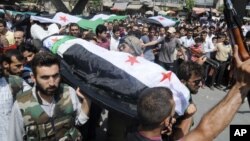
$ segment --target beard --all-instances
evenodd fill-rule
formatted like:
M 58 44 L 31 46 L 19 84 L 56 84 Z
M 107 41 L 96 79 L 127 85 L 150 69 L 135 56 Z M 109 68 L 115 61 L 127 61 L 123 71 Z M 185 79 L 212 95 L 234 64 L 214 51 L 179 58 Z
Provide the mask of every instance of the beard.
M 57 86 L 52 86 L 47 88 L 43 88 L 39 83 L 36 83 L 36 90 L 40 92 L 40 93 L 48 96 L 55 95 L 59 89 L 59 87 Z

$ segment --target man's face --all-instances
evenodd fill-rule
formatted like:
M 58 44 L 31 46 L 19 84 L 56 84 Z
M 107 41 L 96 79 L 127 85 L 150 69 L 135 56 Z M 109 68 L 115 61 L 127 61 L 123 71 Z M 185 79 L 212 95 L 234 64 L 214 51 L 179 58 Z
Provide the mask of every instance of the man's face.
M 106 39 L 107 37 L 107 32 L 105 31 L 103 32 L 100 34 L 99 34 L 101 39 Z
M 149 35 L 150 37 L 154 37 L 155 35 L 155 30 L 150 30 Z
M 113 24 L 112 23 L 108 23 L 108 27 L 107 28 L 108 30 L 112 30 L 113 28 Z
M 25 51 L 22 53 L 25 59 L 27 64 L 31 64 L 30 63 L 33 59 L 35 55 L 35 53 L 27 51 Z
M 57 91 L 59 87 L 60 81 L 59 66 L 55 64 L 53 65 L 48 67 L 46 66 L 37 67 L 36 70 L 36 76 L 34 76 L 34 81 L 36 85 L 37 90 L 42 94 L 49 96 L 54 95 Z
M 80 32 L 80 31 L 79 27 L 75 26 L 71 26 L 70 29 L 70 34 L 73 36 L 78 37 Z
M 189 39 L 193 36 L 193 32 L 188 32 L 187 35 L 188 39 Z
M 5 66 L 6 72 L 7 70 L 6 74 L 17 75 L 19 75 L 20 76 L 23 70 L 23 66 L 24 62 L 23 61 L 19 61 L 15 56 L 12 56 L 11 59 L 11 63 L 6 65 L 8 66 L 6 68 Z
M 142 34 L 144 35 L 148 35 L 148 28 L 143 28 Z
M 162 36 L 165 35 L 165 29 L 164 28 L 160 28 L 159 34 Z
M 119 31 L 115 31 L 117 32 L 113 33 L 115 38 L 118 39 L 120 36 L 120 32 Z
M 197 94 L 199 89 L 202 85 L 202 80 L 203 80 L 201 76 L 195 76 L 193 73 L 191 77 L 186 83 L 186 85 L 190 91 L 191 94 Z
M 14 34 L 15 43 L 18 47 L 24 40 L 24 33 L 20 31 L 16 31 Z

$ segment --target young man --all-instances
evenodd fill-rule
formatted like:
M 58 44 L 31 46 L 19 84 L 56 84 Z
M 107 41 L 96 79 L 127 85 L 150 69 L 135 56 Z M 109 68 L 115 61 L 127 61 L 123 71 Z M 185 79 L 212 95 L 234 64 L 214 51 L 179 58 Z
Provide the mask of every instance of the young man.
M 23 91 L 23 92 L 30 89 L 31 88 L 23 79 L 19 77 L 14 75 L 9 75 L 12 74 L 17 74 L 22 67 L 22 63 L 20 63 L 20 67 L 16 67 L 18 66 L 19 55 L 15 54 L 15 51 L 7 51 L 5 55 L 2 57 L 1 55 L 0 64 L 0 118 L 0 140 L 3 141 L 8 141 L 7 136 L 9 129 L 9 123 L 11 110 L 13 103 L 13 102 L 18 94 L 18 92 Z
M 3 54 L 3 59 L 2 64 L 4 73 L 7 75 L 16 75 L 20 76 L 22 74 L 24 62 L 24 58 L 19 50 L 15 49 L 11 49 L 11 50 L 6 51 L 4 55 Z
M 33 80 L 34 78 L 35 85 L 32 89 L 20 95 L 15 102 L 12 111 L 10 120 L 9 141 L 26 140 L 80 140 L 81 136 L 77 129 L 75 128 L 75 124 L 77 125 L 84 124 L 88 119 L 87 115 L 89 111 L 89 101 L 83 96 L 78 88 L 76 92 L 72 87 L 65 84 L 60 83 L 59 62 L 57 58 L 51 54 L 47 52 L 43 52 L 36 54 L 32 62 Z M 77 96 L 81 97 L 81 104 Z
M 8 41 L 9 45 L 11 45 L 15 44 L 14 37 L 14 33 L 10 31 L 8 31 L 6 23 L 4 20 L 0 19 L 0 34 L 1 36 L 5 36 L 5 37 Z
M 33 74 L 31 68 L 31 62 L 33 59 L 36 53 L 38 53 L 38 52 L 37 48 L 32 45 L 28 44 L 24 44 L 20 46 L 19 49 L 23 56 L 24 56 L 25 60 L 25 64 L 24 68 L 22 72 L 22 78 L 31 86 L 35 85 L 34 84 L 33 79 L 32 81 L 31 77 Z
M 175 109 L 175 103 L 173 99 L 171 90 L 167 88 L 163 87 L 153 87 L 155 88 L 151 88 L 144 90 L 138 100 L 137 106 L 137 110 L 138 118 L 140 124 L 138 128 L 138 131 L 131 134 L 128 134 L 127 139 L 127 141 L 162 141 L 161 134 L 162 130 L 166 132 L 171 133 L 172 129 L 171 130 L 173 123 L 174 125 L 175 120 L 173 117 L 175 112 L 174 107 Z
M 177 76 L 180 80 L 189 90 L 191 94 L 197 94 L 199 90 L 202 85 L 204 77 L 204 71 L 203 67 L 199 64 L 195 62 L 189 61 L 185 62 L 183 62 L 180 66 L 177 73 Z M 193 122 L 193 116 L 197 110 L 197 109 L 194 103 L 193 104 L 192 96 L 191 96 L 189 101 L 190 103 L 184 115 L 179 117 L 177 117 L 175 127 L 173 130 L 174 130 L 172 137 L 175 139 L 173 140 L 177 140 L 185 135 L 190 131 L 190 127 L 192 126 Z
M 14 36 L 15 44 L 17 47 L 18 48 L 23 44 L 24 44 L 25 39 L 25 35 L 24 31 L 20 30 L 18 30 L 14 32 Z
M 110 50 L 117 51 L 118 51 L 118 47 L 120 39 L 120 31 L 119 26 L 114 26 L 112 29 L 112 34 L 110 40 Z
M 108 38 L 107 37 L 107 27 L 104 27 L 106 26 L 100 24 L 100 26 L 99 24 L 96 28 L 97 43 L 97 45 L 104 48 L 109 50 L 110 48 L 110 42 Z
M 69 35 L 79 38 L 80 36 L 80 26 L 79 28 L 78 24 L 74 23 L 71 23 L 69 26 Z
M 248 94 L 250 90 L 250 80 L 248 79 L 250 76 L 250 66 L 249 68 L 250 60 L 249 58 L 247 61 L 242 62 L 239 57 L 238 53 L 238 49 L 236 46 L 234 55 L 236 62 L 237 70 L 236 83 L 224 98 L 215 106 L 208 112 L 204 115 L 197 127 L 190 132 L 182 138 L 181 137 L 180 141 L 211 141 L 219 135 L 229 124 L 240 107 L 245 98 Z M 162 121 L 157 125 L 159 126 L 150 130 L 146 130 L 148 134 L 144 134 L 147 139 L 146 141 L 150 141 L 155 137 L 159 137 L 159 134 L 165 130 L 158 130 L 158 127 L 163 126 L 167 129 L 171 129 L 172 124 L 163 124 L 166 119 L 170 120 L 174 114 L 170 111 Z M 145 110 L 146 111 L 145 115 L 149 115 L 152 110 L 148 110 L 147 104 L 140 106 L 137 111 Z M 170 106 L 168 107 L 174 108 L 175 103 L 170 100 L 163 99 L 159 99 L 159 102 L 156 103 L 160 103 L 163 101 L 167 101 Z M 139 133 L 143 133 L 144 130 L 139 129 Z M 144 141 L 146 140 L 141 139 L 136 140 L 139 141 Z M 142 95 L 143 99 L 148 97 Z M 143 119 L 142 117 L 139 117 L 139 121 Z M 148 123 L 152 122 L 151 118 Z M 152 93 L 155 91 L 151 91 L 151 95 Z M 161 141 L 161 139 L 158 140 Z

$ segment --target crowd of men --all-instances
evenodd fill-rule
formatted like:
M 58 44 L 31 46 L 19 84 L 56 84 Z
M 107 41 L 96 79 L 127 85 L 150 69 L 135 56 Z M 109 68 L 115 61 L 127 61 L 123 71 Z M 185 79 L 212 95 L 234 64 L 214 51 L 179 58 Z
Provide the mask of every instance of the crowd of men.
M 1 53 L 0 96 L 0 141 L 6 141 L 29 140 L 94 140 L 96 131 L 101 112 L 104 109 L 99 105 L 90 101 L 78 87 L 76 90 L 62 82 L 60 74 L 60 62 L 56 57 L 43 48 L 42 41 L 46 39 L 47 35 L 69 35 L 86 40 L 108 50 L 126 52 L 136 56 L 140 56 L 152 62 L 160 65 L 167 70 L 173 71 L 184 85 L 188 88 L 191 94 L 197 94 L 199 89 L 208 86 L 212 91 L 215 87 L 221 90 L 225 89 L 230 89 L 227 96 L 216 106 L 205 115 L 198 126 L 194 130 L 190 131 L 193 121 L 192 119 L 196 111 L 195 102 L 190 98 L 190 103 L 184 115 L 178 116 L 174 110 L 175 104 L 173 100 L 171 89 L 160 87 L 149 88 L 142 92 L 137 104 L 138 119 L 129 119 L 114 112 L 110 111 L 108 117 L 108 122 L 107 141 L 118 141 L 127 140 L 132 141 L 191 140 L 213 140 L 229 123 L 249 91 L 249 80 L 243 78 L 248 78 L 250 74 L 249 65 L 249 60 L 242 62 L 237 53 L 237 45 L 235 48 L 234 56 L 236 60 L 238 69 L 233 71 L 229 68 L 233 57 L 233 49 L 229 42 L 229 38 L 226 31 L 226 24 L 222 21 L 211 21 L 203 23 L 196 21 L 191 24 L 185 21 L 181 21 L 180 24 L 172 27 L 165 27 L 138 22 L 136 17 L 131 18 L 119 21 L 107 22 L 102 25 L 98 25 L 94 31 L 82 29 L 74 22 L 66 26 L 62 26 L 51 23 L 42 24 L 36 21 L 31 21 L 31 26 L 19 24 L 23 19 L 21 15 L 17 15 L 11 18 L 4 15 L 0 20 L 0 49 Z M 216 61 L 217 66 L 206 63 L 207 58 Z M 132 130 L 128 130 L 138 124 L 140 124 Z M 233 78 L 234 73 L 240 74 Z M 226 81 L 225 78 L 231 78 Z M 219 118 L 210 118 L 215 116 Z M 55 32 L 57 28 L 59 32 Z M 45 35 L 42 31 L 46 31 Z

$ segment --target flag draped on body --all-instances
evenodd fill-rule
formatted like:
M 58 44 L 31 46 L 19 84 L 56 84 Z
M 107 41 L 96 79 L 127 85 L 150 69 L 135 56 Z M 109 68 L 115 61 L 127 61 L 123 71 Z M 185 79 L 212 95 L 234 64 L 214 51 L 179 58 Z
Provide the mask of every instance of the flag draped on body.
M 43 41 L 45 46 L 54 53 L 58 55 L 68 64 L 74 69 L 77 73 L 76 75 L 80 76 L 86 83 L 100 89 L 104 90 L 108 93 L 112 93 L 112 95 L 117 95 L 122 99 L 130 100 L 136 102 L 136 100 L 139 95 L 144 89 L 154 87 L 167 87 L 171 89 L 176 105 L 176 111 L 179 115 L 183 115 L 189 103 L 190 94 L 188 89 L 184 86 L 173 72 L 167 71 L 160 66 L 147 60 L 142 57 L 135 57 L 130 54 L 122 52 L 109 51 L 94 44 L 79 38 L 73 38 L 69 36 L 52 36 Z

